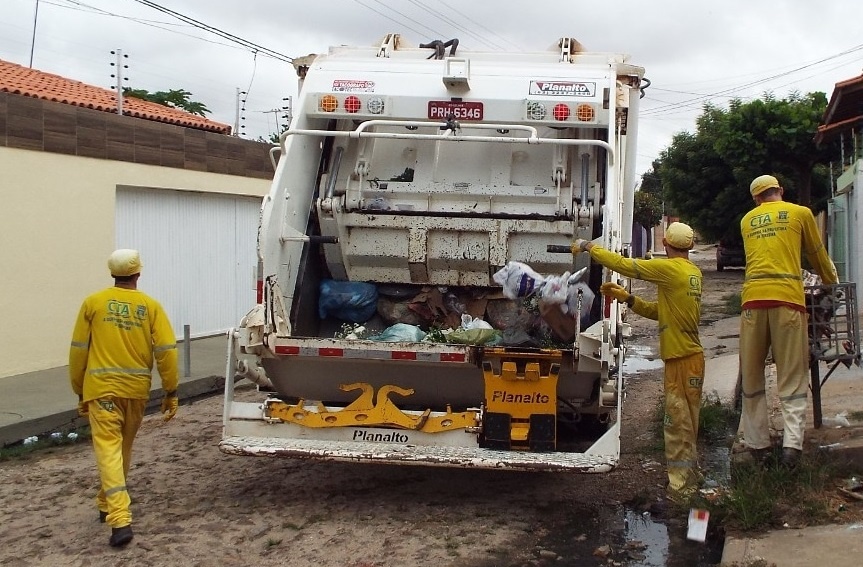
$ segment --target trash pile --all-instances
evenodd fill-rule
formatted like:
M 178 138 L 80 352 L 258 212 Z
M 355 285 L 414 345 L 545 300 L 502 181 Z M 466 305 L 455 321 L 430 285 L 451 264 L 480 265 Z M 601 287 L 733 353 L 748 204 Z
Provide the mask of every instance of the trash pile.
M 582 329 L 589 326 L 595 295 L 586 282 L 588 269 L 584 268 L 572 274 L 542 276 L 524 263 L 510 262 L 492 277 L 501 286 L 500 290 L 448 286 L 425 286 L 322 280 L 319 289 L 318 313 L 321 319 L 332 318 L 345 322 L 336 338 L 370 340 L 386 342 L 419 342 L 424 341 L 476 345 L 525 346 L 541 347 L 553 345 L 570 346 L 575 337 L 576 317 Z

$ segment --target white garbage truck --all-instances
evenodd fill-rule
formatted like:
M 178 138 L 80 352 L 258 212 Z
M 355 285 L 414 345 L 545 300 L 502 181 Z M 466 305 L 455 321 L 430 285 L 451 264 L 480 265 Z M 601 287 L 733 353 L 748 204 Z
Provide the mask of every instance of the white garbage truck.
M 546 52 L 459 51 L 457 39 L 410 45 L 400 34 L 391 34 L 368 47 L 340 46 L 293 61 L 300 81 L 291 122 L 270 154 L 276 170 L 269 194 L 263 199 L 258 238 L 258 302 L 229 334 L 221 450 L 226 454 L 458 467 L 607 473 L 618 464 L 624 391 L 625 306 L 597 294 L 600 284 L 621 277 L 589 261 L 587 254 L 570 254 L 570 243 L 578 238 L 598 241 L 609 250 L 630 254 L 639 100 L 648 82 L 625 54 L 588 52 L 573 38 L 561 38 Z M 553 282 L 567 293 L 564 303 L 542 302 Z M 238 401 L 235 383 L 249 379 L 258 386 Z M 516 289 L 501 284 L 507 272 Z

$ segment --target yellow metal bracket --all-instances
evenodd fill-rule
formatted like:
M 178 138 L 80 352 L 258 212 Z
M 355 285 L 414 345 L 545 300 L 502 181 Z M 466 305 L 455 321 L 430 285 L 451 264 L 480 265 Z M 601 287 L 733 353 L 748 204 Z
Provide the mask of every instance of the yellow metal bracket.
M 385 385 L 379 388 L 376 397 L 372 385 L 362 382 L 339 385 L 342 391 L 362 390 L 359 396 L 343 409 L 331 411 L 320 403 L 313 409 L 308 409 L 301 398 L 296 405 L 277 401 L 270 401 L 267 405 L 268 417 L 312 428 L 358 426 L 368 427 L 373 426 L 392 427 L 427 432 L 440 432 L 476 426 L 477 422 L 474 412 L 453 413 L 448 406 L 446 414 L 433 416 L 428 408 L 419 415 L 408 414 L 400 410 L 389 397 L 391 393 L 408 396 L 414 393 L 414 389 L 406 389 L 393 385 Z

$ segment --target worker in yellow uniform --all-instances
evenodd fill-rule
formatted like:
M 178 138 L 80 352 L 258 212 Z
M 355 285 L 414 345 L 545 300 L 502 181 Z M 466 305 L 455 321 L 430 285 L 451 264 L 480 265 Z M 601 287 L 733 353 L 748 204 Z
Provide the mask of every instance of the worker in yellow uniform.
M 132 541 L 130 501 L 126 481 L 130 466 L 132 445 L 143 418 L 150 393 L 153 362 L 155 358 L 165 395 L 160 407 L 166 422 L 175 415 L 178 405 L 177 393 L 178 379 L 176 339 L 167 315 L 157 301 L 136 289 L 142 265 L 137 250 L 121 249 L 112 253 L 108 260 L 108 267 L 114 279 L 114 286 L 92 294 L 84 300 L 75 323 L 69 355 L 69 370 L 72 389 L 79 399 L 78 413 L 89 417 L 94 450 L 102 486 L 97 497 L 100 521 L 106 522 L 113 529 L 108 543 L 116 548 Z
M 664 430 L 665 453 L 668 472 L 668 494 L 671 500 L 681 504 L 686 503 L 698 487 L 700 476 L 697 467 L 697 440 L 705 363 L 698 331 L 701 310 L 702 274 L 699 268 L 689 260 L 689 251 L 694 243 L 693 230 L 685 223 L 674 222 L 667 227 L 663 241 L 667 258 L 639 259 L 627 258 L 581 239 L 575 241 L 572 246 L 573 252 L 588 251 L 591 259 L 608 268 L 625 276 L 655 283 L 658 289 L 658 301 L 652 302 L 633 295 L 616 282 L 606 282 L 599 288 L 602 293 L 628 305 L 637 314 L 658 321 L 660 356 L 664 362 L 664 381 L 665 403 Z
M 807 321 L 802 275 L 801 256 L 805 256 L 825 284 L 836 284 L 838 280 L 834 265 L 822 243 L 812 212 L 809 208 L 783 201 L 784 190 L 773 175 L 761 175 L 750 183 L 750 192 L 756 206 L 742 218 L 741 229 L 746 259 L 746 268 L 741 300 L 740 359 L 742 378 L 742 418 L 745 443 L 757 460 L 763 462 L 771 451 L 765 380 L 765 361 L 770 350 L 776 365 L 777 385 L 784 425 L 781 463 L 790 468 L 796 466 L 802 453 L 805 413 L 807 404 L 809 356 Z

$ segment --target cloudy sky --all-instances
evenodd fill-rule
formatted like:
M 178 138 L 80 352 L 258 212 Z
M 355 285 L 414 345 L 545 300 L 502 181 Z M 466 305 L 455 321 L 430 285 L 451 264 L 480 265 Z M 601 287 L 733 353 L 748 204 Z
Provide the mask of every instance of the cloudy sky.
M 792 91 L 832 93 L 834 83 L 860 75 L 863 70 L 863 41 L 857 0 L 803 0 L 725 0 L 717 3 L 695 0 L 469 0 L 152 0 L 0 0 L 0 58 L 25 66 L 31 67 L 107 88 L 113 84 L 112 49 L 128 54 L 125 86 L 152 91 L 185 89 L 211 110 L 210 119 L 234 125 L 238 107 L 242 107 L 242 136 L 254 139 L 276 131 L 286 97 L 296 96 L 296 78 L 289 58 L 324 51 L 332 44 L 371 45 L 388 32 L 399 32 L 414 45 L 436 39 L 458 38 L 462 49 L 513 51 L 546 50 L 561 37 L 574 37 L 591 51 L 610 51 L 630 54 L 632 62 L 643 66 L 652 83 L 642 104 L 639 145 L 638 172 L 643 173 L 676 132 L 693 129 L 705 101 L 724 106 L 733 97 L 750 100 L 770 91 L 780 98 Z M 248 92 L 245 103 L 238 104 L 237 90 Z M 212 33 L 190 23 L 189 19 L 216 30 Z

